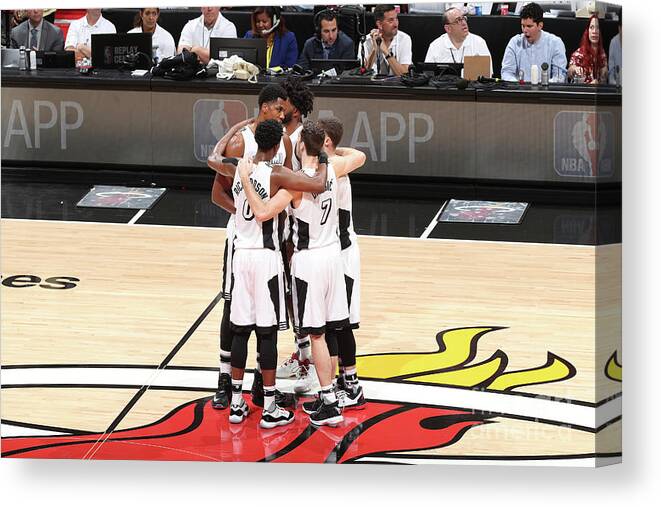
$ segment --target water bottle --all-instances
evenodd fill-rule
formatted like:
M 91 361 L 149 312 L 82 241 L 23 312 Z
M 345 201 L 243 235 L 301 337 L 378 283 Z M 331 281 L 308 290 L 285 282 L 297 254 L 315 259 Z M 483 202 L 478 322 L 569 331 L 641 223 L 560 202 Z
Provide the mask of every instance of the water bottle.
M 537 65 L 533 64 L 531 67 L 531 77 L 530 81 L 532 85 L 538 85 L 539 83 L 539 69 Z
M 36 70 L 37 68 L 37 55 L 35 50 L 31 50 L 30 53 L 30 70 Z
M 548 86 L 549 84 L 549 67 L 548 63 L 544 62 L 541 66 L 541 85 L 544 86 Z
M 20 46 L 19 51 L 19 70 L 27 70 L 26 54 L 26 50 L 24 46 Z

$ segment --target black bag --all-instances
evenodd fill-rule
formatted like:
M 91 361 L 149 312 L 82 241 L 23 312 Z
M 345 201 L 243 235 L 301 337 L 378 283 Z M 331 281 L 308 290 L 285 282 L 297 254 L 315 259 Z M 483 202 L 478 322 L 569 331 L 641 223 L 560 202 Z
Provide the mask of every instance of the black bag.
M 205 69 L 199 60 L 196 54 L 184 49 L 181 54 L 171 57 L 165 58 L 157 65 L 152 70 L 152 75 L 158 77 L 180 81 L 191 80 L 197 76 L 206 76 Z

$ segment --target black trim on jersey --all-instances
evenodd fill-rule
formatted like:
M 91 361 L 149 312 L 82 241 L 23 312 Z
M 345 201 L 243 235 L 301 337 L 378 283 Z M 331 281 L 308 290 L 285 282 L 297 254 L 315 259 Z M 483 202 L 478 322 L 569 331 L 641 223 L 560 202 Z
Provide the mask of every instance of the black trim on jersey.
M 229 300 L 231 295 L 226 293 L 225 290 L 226 283 L 226 279 L 228 272 L 227 266 L 228 248 L 228 239 L 226 239 L 225 244 L 223 256 L 223 271 L 221 291 L 223 298 Z
M 348 318 L 336 321 L 327 322 L 325 326 L 317 327 L 294 327 L 295 332 L 303 336 L 308 335 L 318 336 L 326 333 L 327 329 L 330 330 L 339 330 L 344 329 L 350 327 L 349 319 Z
M 270 279 L 267 283 L 270 297 L 273 304 L 274 309 L 275 313 L 275 319 L 279 324 L 278 328 L 282 323 L 280 320 L 280 305 L 279 292 L 280 294 L 278 279 L 277 275 Z M 285 323 L 288 325 L 286 314 L 285 311 Z
M 268 334 L 279 331 L 286 331 L 289 327 L 288 323 L 280 322 L 276 325 L 265 327 L 257 326 L 253 324 L 251 325 L 240 326 L 233 323 L 230 323 L 231 328 L 234 333 L 239 334 L 249 334 L 254 331 L 258 334 Z
M 342 209 L 338 209 L 338 214 L 339 236 L 342 251 L 348 248 L 352 245 L 350 238 L 349 227 L 351 223 L 351 212 L 347 210 Z
M 353 289 L 354 283 L 354 279 L 350 277 L 345 274 L 344 276 L 347 295 L 348 310 L 349 309 L 350 311 L 351 305 L 351 300 Z
M 278 218 L 278 241 L 282 248 L 285 239 L 284 236 L 284 231 L 286 226 L 287 216 L 287 212 L 284 210 L 279 213 Z
M 296 218 L 298 233 L 298 241 L 296 246 L 299 251 L 309 248 L 309 243 L 310 239 L 309 232 L 309 224 L 299 218 Z
M 263 244 L 264 248 L 271 250 L 277 250 L 273 240 L 273 218 L 270 219 L 262 223 L 262 234 Z
M 305 308 L 305 304 L 307 296 L 308 283 L 296 277 L 293 277 L 296 285 L 296 291 L 297 305 L 298 315 L 294 315 L 298 320 L 294 322 L 296 330 L 302 324 L 304 315 Z

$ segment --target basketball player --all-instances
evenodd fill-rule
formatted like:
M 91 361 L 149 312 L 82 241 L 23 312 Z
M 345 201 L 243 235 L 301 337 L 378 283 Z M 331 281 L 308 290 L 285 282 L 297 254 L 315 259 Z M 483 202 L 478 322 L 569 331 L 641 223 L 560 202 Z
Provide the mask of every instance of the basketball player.
M 233 337 L 231 355 L 232 377 L 232 399 L 229 418 L 230 423 L 240 423 L 248 416 L 249 408 L 242 395 L 242 385 L 247 355 L 247 341 L 252 330 L 256 332 L 260 353 L 259 360 L 263 377 L 263 410 L 260 424 L 261 428 L 271 428 L 292 423 L 295 414 L 284 409 L 276 403 L 275 372 L 277 361 L 277 329 L 283 330 L 287 328 L 282 265 L 279 255 L 280 241 L 279 213 L 290 200 L 285 200 L 277 212 L 267 217 L 252 209 L 246 196 L 250 189 L 265 201 L 283 199 L 283 193 L 277 191 L 284 187 L 302 191 L 322 192 L 326 182 L 326 168 L 325 159 L 319 175 L 310 177 L 270 163 L 277 153 L 283 134 L 282 124 L 274 120 L 268 120 L 257 124 L 254 137 L 258 147 L 254 160 L 258 165 L 253 165 L 252 158 L 242 160 L 240 164 L 242 171 L 233 171 L 223 166 L 222 172 L 228 176 L 234 172 L 232 190 L 236 214 L 233 263 L 234 282 L 232 288 L 230 315 Z
M 364 163 L 365 155 L 357 150 L 345 149 L 346 155 L 337 159 L 337 169 L 329 164 L 324 191 L 320 193 L 298 192 L 292 194 L 291 204 L 294 221 L 292 240 L 295 248 L 291 266 L 293 279 L 294 321 L 296 330 L 302 335 L 311 335 L 312 352 L 321 391 L 318 401 L 303 405 L 308 414 L 313 425 L 336 425 L 343 419 L 333 385 L 333 369 L 329 347 L 324 336 L 328 329 L 341 329 L 349 325 L 349 313 L 339 239 L 337 232 L 338 221 L 337 208 L 337 184 L 336 173 L 343 176 Z M 303 171 L 307 174 L 318 174 L 318 157 L 325 139 L 324 131 L 315 123 L 308 121 L 304 123 L 299 146 Z M 246 195 L 254 211 L 263 213 L 265 209 L 275 212 L 273 202 L 263 204 L 256 192 L 248 188 Z
M 350 314 L 349 320 L 350 326 L 337 331 L 331 331 L 336 334 L 339 356 L 339 363 L 338 394 L 340 398 L 340 406 L 345 410 L 355 408 L 364 408 L 365 402 L 362 388 L 359 384 L 356 369 L 356 343 L 353 330 L 359 328 L 360 318 L 360 254 L 357 241 L 357 237 L 353 227 L 351 182 L 350 184 L 349 175 L 338 177 L 338 213 L 339 235 Z M 338 158 L 344 154 L 343 149 L 338 147 L 343 135 L 343 125 L 337 118 L 328 118 L 317 121 L 325 133 L 324 150 L 328 155 L 330 164 L 335 168 L 339 163 Z
M 227 225 L 227 239 L 225 244 L 222 293 L 225 300 L 220 330 L 220 366 L 218 388 L 211 405 L 217 409 L 228 408 L 231 395 L 231 363 L 232 334 L 230 328 L 230 302 L 231 298 L 233 238 L 235 218 L 234 200 L 229 195 L 232 179 L 216 173 L 212 191 L 212 201 L 230 213 L 230 218 Z M 287 96 L 285 91 L 280 85 L 267 85 L 261 91 L 258 98 L 259 112 L 257 118 L 247 120 L 236 125 L 219 141 L 208 159 L 208 166 L 218 172 L 224 165 L 222 161 L 224 157 L 232 157 L 255 156 L 257 149 L 254 134 L 257 124 L 266 120 L 273 119 L 283 122 Z M 286 166 L 291 168 L 291 159 L 292 147 L 288 136 L 283 136 L 273 162 Z M 263 406 L 263 384 L 258 362 L 252 388 L 254 404 Z M 278 402 L 283 406 L 293 406 L 295 402 L 293 397 L 278 392 Z
M 289 106 L 284 118 L 284 127 L 291 140 L 293 149 L 292 164 L 292 169 L 296 171 L 300 170 L 300 161 L 296 155 L 296 146 L 299 140 L 303 125 L 303 119 L 313 111 L 314 96 L 308 87 L 299 78 L 291 77 L 282 82 L 283 87 L 287 92 Z M 312 386 L 314 373 L 309 337 L 295 335 L 296 351 L 283 364 L 278 367 L 276 374 L 277 378 L 288 378 L 295 377 L 294 391 L 299 394 L 309 391 Z M 293 320 L 291 293 L 291 279 L 289 267 L 293 251 L 293 245 L 289 236 L 291 226 L 289 223 L 285 230 L 285 242 L 282 249 L 287 284 L 286 300 L 289 312 Z M 291 220 L 291 215 L 287 212 L 287 221 Z

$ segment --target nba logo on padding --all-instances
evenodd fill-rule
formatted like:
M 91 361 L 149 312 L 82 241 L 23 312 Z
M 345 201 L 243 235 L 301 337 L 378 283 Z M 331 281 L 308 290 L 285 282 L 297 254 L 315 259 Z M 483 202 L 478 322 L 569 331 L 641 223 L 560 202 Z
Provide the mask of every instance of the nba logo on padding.
M 200 99 L 195 102 L 193 110 L 194 144 L 194 156 L 198 161 L 206 163 L 208 157 L 217 143 L 233 125 L 247 119 L 247 109 L 244 103 L 238 100 L 228 100 Z
M 605 177 L 613 175 L 613 114 L 608 112 L 599 113 L 589 112 L 564 111 L 557 114 L 554 121 L 554 169 L 558 175 L 573 177 Z

